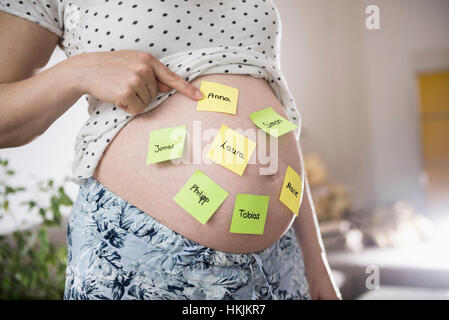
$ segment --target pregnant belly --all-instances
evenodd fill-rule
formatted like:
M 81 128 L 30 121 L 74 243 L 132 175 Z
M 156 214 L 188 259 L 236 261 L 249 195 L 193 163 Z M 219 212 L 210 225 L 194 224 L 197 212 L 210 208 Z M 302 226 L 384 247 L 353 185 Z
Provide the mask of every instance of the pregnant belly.
M 303 170 L 298 145 L 293 132 L 288 133 L 276 140 L 271 140 L 267 134 L 257 135 L 257 129 L 248 116 L 253 112 L 269 107 L 286 117 L 283 107 L 266 81 L 248 75 L 212 74 L 198 77 L 191 82 L 199 88 L 201 80 L 216 82 L 239 89 L 239 97 L 236 115 L 212 112 L 204 112 L 196 111 L 197 102 L 179 93 L 174 94 L 151 111 L 137 116 L 124 126 L 107 147 L 94 173 L 94 177 L 107 188 L 172 230 L 197 243 L 218 250 L 233 253 L 245 253 L 254 252 L 268 248 L 283 235 L 293 222 L 295 215 L 278 199 L 288 164 L 303 178 Z M 204 226 L 173 201 L 173 197 L 197 169 L 203 172 L 230 194 Z M 204 155 L 222 124 L 248 135 L 258 145 L 242 177 L 215 163 L 208 162 Z M 186 124 L 188 138 L 184 153 L 189 151 L 190 163 L 182 162 L 176 165 L 170 161 L 157 164 L 146 165 L 149 139 L 149 131 L 171 127 Z M 264 231 L 262 235 L 229 233 L 237 193 L 257 194 L 270 196 Z M 248 133 L 253 131 L 256 135 L 252 137 Z M 203 156 L 197 157 L 200 151 Z M 259 150 L 265 144 L 266 148 Z

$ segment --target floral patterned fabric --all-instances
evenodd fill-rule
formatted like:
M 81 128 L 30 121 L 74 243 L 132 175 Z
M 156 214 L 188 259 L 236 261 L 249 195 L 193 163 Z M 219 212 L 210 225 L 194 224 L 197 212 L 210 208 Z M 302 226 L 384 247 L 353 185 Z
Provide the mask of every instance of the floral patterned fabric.
M 80 186 L 77 198 L 71 211 L 67 228 L 67 238 L 68 252 L 64 299 L 239 299 L 310 299 L 301 252 L 291 227 L 271 248 L 254 253 L 242 254 L 235 254 L 218 251 L 198 244 L 173 231 L 107 189 L 91 176 L 85 184 Z

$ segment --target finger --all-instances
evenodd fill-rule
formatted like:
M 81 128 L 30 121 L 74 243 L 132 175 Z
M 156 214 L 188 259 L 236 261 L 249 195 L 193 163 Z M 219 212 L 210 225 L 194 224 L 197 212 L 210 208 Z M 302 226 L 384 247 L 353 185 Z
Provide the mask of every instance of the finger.
M 160 61 L 156 61 L 153 68 L 156 78 L 166 85 L 170 86 L 183 94 L 195 100 L 199 100 L 203 97 L 202 93 L 194 86 L 188 82 L 172 71 L 162 63 Z
M 147 86 L 151 96 L 151 99 L 153 99 L 157 96 L 159 92 L 157 86 L 156 80 L 154 77 L 147 82 Z
M 157 80 L 156 79 L 151 65 L 149 66 L 145 65 L 141 67 L 140 71 L 142 75 L 145 80 L 146 84 L 145 84 L 148 91 L 149 92 L 150 100 L 154 98 L 158 95 L 158 89 L 156 84 Z
M 133 87 L 136 91 L 138 96 L 146 106 L 149 105 L 150 101 L 156 96 L 158 92 L 155 84 L 156 80 L 151 65 L 140 64 L 136 66 L 136 71 L 138 75 L 139 79 L 135 81 L 135 87 Z
M 135 94 L 128 94 L 121 103 L 122 105 L 126 105 L 128 108 L 128 112 L 135 114 L 138 114 L 142 112 L 145 107 L 146 106 L 138 96 L 134 93 Z
M 158 90 L 161 92 L 167 92 L 171 90 L 172 88 L 157 80 Z
M 140 85 L 132 88 L 135 90 L 137 96 L 146 107 L 150 102 L 151 98 L 150 92 L 146 84 L 144 83 Z
M 128 106 L 120 103 L 119 104 L 115 104 L 116 106 L 122 109 L 127 112 L 129 112 L 129 110 Z

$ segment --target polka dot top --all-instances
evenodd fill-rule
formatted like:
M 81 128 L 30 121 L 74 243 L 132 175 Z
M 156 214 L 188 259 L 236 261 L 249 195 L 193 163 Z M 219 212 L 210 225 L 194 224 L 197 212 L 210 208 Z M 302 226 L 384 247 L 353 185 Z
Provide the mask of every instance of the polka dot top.
M 137 0 L 130 1 L 110 0 L 88 1 L 84 0 L 0 0 L 0 10 L 20 17 L 38 24 L 60 36 L 59 46 L 69 58 L 80 53 L 130 49 L 148 52 L 189 82 L 200 75 L 219 73 L 245 74 L 264 79 L 269 83 L 278 99 L 286 110 L 289 120 L 300 127 L 294 132 L 299 139 L 301 118 L 280 68 L 280 53 L 281 23 L 278 11 L 271 0 Z M 79 184 L 92 175 L 107 145 L 127 122 L 135 116 L 112 104 L 103 102 L 90 95 L 86 95 L 89 117 L 80 129 L 75 142 L 75 158 L 72 165 L 72 181 Z M 143 112 L 151 110 L 175 93 L 174 89 L 168 92 L 160 94 L 147 105 Z

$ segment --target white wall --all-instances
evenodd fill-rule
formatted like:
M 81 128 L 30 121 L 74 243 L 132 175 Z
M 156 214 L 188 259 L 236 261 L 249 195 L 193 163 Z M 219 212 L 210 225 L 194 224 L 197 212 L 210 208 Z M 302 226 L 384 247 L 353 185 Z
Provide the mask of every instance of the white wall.
M 364 105 L 363 60 L 362 34 L 364 26 L 364 10 L 359 0 L 332 1 L 324 0 L 276 0 L 276 4 L 282 17 L 283 34 L 281 64 L 291 90 L 303 116 L 303 131 L 301 137 L 301 142 L 304 152 L 317 152 L 327 166 L 330 180 L 345 184 L 348 188 L 356 208 L 366 208 L 373 205 L 371 176 L 370 133 L 367 127 L 367 111 Z
M 365 63 L 366 105 L 371 133 L 370 147 L 371 147 L 374 196 L 375 202 L 380 204 L 396 199 L 401 198 L 410 202 L 420 209 L 425 207 L 425 186 L 421 185 L 419 179 L 423 165 L 421 154 L 421 141 L 418 110 L 419 112 L 418 91 L 413 57 L 423 52 L 436 52 L 449 47 L 449 0 L 392 0 L 388 1 L 374 0 L 363 0 L 364 5 L 372 4 L 379 5 L 381 12 L 381 31 L 363 31 L 363 51 Z

